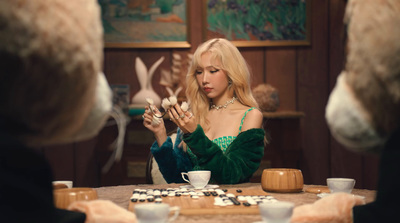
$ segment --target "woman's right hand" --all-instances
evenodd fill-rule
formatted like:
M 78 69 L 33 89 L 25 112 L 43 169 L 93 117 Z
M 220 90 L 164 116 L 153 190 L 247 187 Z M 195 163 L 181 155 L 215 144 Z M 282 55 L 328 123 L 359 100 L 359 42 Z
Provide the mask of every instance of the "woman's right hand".
M 153 117 L 153 114 L 148 106 L 145 107 L 145 112 L 142 116 L 143 120 L 143 125 L 148 129 L 153 132 L 157 141 L 160 147 L 164 142 L 165 142 L 167 137 L 165 125 L 163 119 L 164 118 L 159 118 Z M 160 111 L 155 107 L 157 106 L 150 105 L 157 116 L 161 117 L 162 115 Z M 157 119 L 158 122 L 156 123 L 152 120 L 154 119 L 152 118 Z
M 142 116 L 143 120 L 143 124 L 144 126 L 155 134 L 163 130 L 165 130 L 165 127 L 164 122 L 162 118 L 153 117 L 153 114 L 148 106 L 145 107 L 145 112 Z M 161 117 L 162 114 L 161 113 L 156 107 L 157 106 L 152 106 L 152 110 L 154 111 L 157 116 Z M 157 120 L 152 120 L 155 119 Z

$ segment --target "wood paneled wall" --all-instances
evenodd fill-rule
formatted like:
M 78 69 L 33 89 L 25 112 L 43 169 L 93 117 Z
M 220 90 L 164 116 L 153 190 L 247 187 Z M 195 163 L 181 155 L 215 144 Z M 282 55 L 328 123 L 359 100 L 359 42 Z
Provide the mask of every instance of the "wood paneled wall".
M 356 188 L 376 188 L 378 157 L 374 156 L 363 156 L 349 152 L 337 143 L 331 136 L 324 117 L 325 109 L 329 94 L 335 83 L 337 77 L 343 66 L 343 52 L 344 44 L 342 40 L 342 21 L 345 5 L 345 0 L 312 0 L 312 16 L 311 39 L 311 46 L 285 47 L 269 47 L 239 48 L 249 64 L 253 74 L 253 87 L 264 82 L 278 88 L 281 102 L 279 110 L 296 110 L 304 112 L 306 116 L 301 121 L 302 156 L 300 167 L 303 172 L 305 184 L 326 184 L 326 177 L 351 177 L 357 179 Z M 191 0 L 190 15 L 190 37 L 191 49 L 105 49 L 104 71 L 110 84 L 129 84 L 131 88 L 131 97 L 140 90 L 134 67 L 136 57 L 140 57 L 149 68 L 161 55 L 166 58 L 159 68 L 170 69 L 172 52 L 187 53 L 193 53 L 197 46 L 202 42 L 203 31 L 202 26 L 202 1 Z M 160 73 L 156 72 L 153 79 L 153 86 L 158 94 L 162 97 L 167 96 L 165 90 L 159 87 Z

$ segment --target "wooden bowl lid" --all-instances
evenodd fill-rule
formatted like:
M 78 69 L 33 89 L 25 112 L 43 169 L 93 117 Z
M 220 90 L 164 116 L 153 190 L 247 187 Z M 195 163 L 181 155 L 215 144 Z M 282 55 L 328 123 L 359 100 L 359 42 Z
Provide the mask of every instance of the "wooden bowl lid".
M 330 191 L 328 187 L 326 186 L 309 186 L 311 187 L 307 187 L 305 190 L 305 192 L 318 194 L 321 193 L 330 193 Z

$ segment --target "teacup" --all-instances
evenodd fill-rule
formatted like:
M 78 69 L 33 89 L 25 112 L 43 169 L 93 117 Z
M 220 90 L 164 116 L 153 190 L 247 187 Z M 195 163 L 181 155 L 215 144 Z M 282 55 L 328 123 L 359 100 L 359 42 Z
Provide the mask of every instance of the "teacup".
M 61 209 L 65 209 L 72 203 L 76 201 L 91 200 L 95 200 L 98 198 L 96 190 L 95 190 L 91 188 L 81 188 L 78 187 L 74 188 L 68 188 L 58 189 L 53 191 L 54 197 L 54 203 L 56 207 Z
M 261 217 L 262 217 L 263 222 L 272 223 L 289 223 L 292 215 L 293 213 L 294 206 L 295 206 L 293 202 L 277 201 L 279 202 L 269 203 L 262 203 L 258 205 Z
M 351 193 L 355 185 L 355 179 L 347 178 L 327 178 L 327 185 L 329 188 L 331 193 L 343 192 L 347 193 Z
M 172 206 L 172 208 L 169 204 L 163 203 L 149 203 L 145 204 L 138 204 L 134 206 L 135 213 L 139 223 L 162 223 L 171 222 L 175 220 L 178 216 L 180 211 L 180 207 L 176 206 Z
M 189 183 L 196 189 L 203 189 L 208 183 L 210 179 L 211 175 L 211 171 L 205 170 L 201 170 L 197 171 L 190 171 L 187 173 L 181 173 L 183 180 L 184 180 Z M 187 180 L 185 176 L 189 177 L 188 178 Z

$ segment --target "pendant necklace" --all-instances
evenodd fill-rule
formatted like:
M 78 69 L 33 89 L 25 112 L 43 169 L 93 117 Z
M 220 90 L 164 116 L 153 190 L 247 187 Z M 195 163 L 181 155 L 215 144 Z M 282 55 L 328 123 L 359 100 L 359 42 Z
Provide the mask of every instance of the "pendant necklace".
M 210 108 L 210 109 L 214 109 L 218 110 L 222 108 L 227 108 L 227 106 L 234 103 L 234 101 L 238 98 L 234 97 L 232 99 L 227 101 L 224 105 L 216 105 L 212 104 Z

